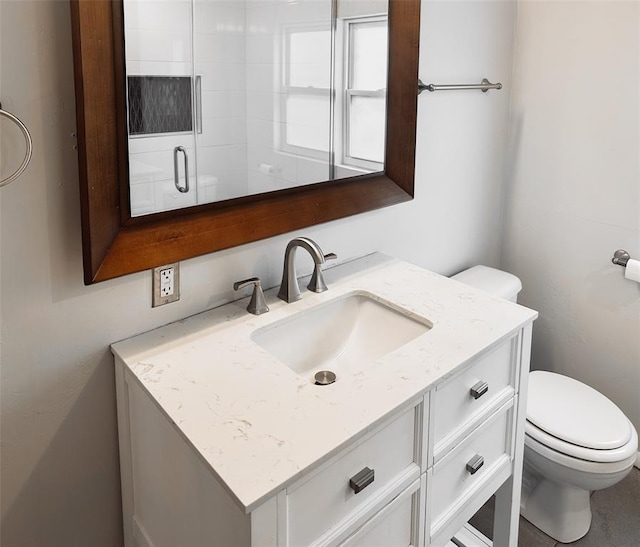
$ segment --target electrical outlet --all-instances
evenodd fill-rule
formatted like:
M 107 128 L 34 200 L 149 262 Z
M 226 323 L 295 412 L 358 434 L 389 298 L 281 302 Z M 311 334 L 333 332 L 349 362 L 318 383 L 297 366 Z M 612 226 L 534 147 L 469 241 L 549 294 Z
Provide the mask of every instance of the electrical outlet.
M 160 269 L 160 297 L 168 297 L 173 295 L 174 291 L 174 270 L 172 266 L 168 266 L 170 267 Z
M 179 263 L 174 263 L 154 268 L 153 273 L 153 283 L 152 306 L 155 307 L 177 301 L 180 297 L 179 282 Z

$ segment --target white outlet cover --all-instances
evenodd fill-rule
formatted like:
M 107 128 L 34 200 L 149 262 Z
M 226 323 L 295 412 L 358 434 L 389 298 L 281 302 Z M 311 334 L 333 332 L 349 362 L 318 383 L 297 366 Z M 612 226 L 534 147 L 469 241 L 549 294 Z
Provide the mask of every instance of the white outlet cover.
M 180 300 L 180 294 L 179 283 L 180 279 L 179 270 L 179 263 L 174 263 L 161 266 L 153 269 L 152 307 L 156 307 Z

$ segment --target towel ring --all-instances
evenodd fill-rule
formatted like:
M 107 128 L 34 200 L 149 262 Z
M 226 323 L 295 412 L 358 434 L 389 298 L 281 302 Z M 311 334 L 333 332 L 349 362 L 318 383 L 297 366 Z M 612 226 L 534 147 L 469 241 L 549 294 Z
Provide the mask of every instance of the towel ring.
M 20 166 L 13 174 L 6 178 L 0 180 L 0 187 L 8 185 L 21 175 L 25 170 L 31 159 L 33 148 L 33 144 L 31 136 L 25 124 L 18 118 L 12 114 L 2 109 L 0 104 L 0 116 L 3 116 L 14 122 L 21 130 L 25 139 L 26 145 L 26 154 Z

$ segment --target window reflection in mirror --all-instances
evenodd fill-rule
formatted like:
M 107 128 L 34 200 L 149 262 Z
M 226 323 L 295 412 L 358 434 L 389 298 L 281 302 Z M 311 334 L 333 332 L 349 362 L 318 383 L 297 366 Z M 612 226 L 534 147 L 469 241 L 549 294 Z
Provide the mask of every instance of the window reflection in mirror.
M 315 0 L 282 1 L 276 0 L 124 0 L 130 196 L 132 217 L 383 170 L 387 73 L 387 1 L 375 0 Z

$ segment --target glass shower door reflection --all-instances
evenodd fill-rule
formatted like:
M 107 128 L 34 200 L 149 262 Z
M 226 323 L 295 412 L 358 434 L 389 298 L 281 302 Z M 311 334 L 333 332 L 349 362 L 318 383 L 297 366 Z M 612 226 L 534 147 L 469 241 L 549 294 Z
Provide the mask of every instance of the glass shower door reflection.
M 125 50 L 127 81 L 127 117 L 129 160 L 129 182 L 131 215 L 135 217 L 151 213 L 182 208 L 197 204 L 196 165 L 196 110 L 192 47 L 192 3 L 181 0 L 155 1 L 124 0 Z

